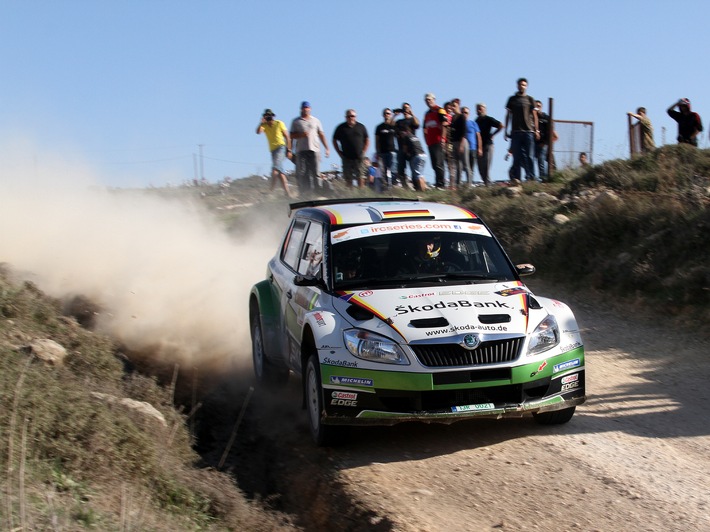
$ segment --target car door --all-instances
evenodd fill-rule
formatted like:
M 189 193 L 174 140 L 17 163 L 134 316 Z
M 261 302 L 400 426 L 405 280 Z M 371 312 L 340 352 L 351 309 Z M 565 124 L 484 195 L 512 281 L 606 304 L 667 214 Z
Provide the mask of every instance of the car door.
M 289 364 L 295 371 L 300 371 L 300 346 L 305 316 L 315 305 L 320 295 L 320 289 L 312 286 L 295 286 L 294 279 L 297 274 L 304 276 L 316 276 L 321 275 L 323 252 L 323 225 L 319 222 L 303 219 L 294 221 L 291 232 L 284 248 L 284 261 L 286 268 L 285 278 L 279 281 L 282 287 L 280 300 L 284 325 L 282 329 L 285 336 L 283 340 L 287 348 Z
M 292 354 L 294 347 L 291 337 L 291 329 L 296 320 L 293 308 L 289 303 L 295 292 L 294 279 L 298 268 L 306 234 L 310 221 L 299 218 L 294 218 L 284 240 L 278 260 L 274 262 L 271 274 L 272 289 L 275 301 L 279 301 L 279 315 L 278 342 L 282 347 L 282 355 L 290 367 L 293 359 Z

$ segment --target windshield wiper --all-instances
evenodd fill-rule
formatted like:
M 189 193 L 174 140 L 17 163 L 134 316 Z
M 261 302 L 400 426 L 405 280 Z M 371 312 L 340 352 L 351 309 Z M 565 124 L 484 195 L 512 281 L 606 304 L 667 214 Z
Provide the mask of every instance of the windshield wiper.
M 338 283 L 336 288 L 340 290 L 346 290 L 361 289 L 376 286 L 396 285 L 401 284 L 402 279 L 394 279 L 390 278 L 386 279 L 373 279 L 361 279 L 345 281 L 342 281 Z
M 445 279 L 465 280 L 482 280 L 498 282 L 502 280 L 498 277 L 494 277 L 489 275 L 482 274 L 478 274 L 455 272 L 450 272 L 441 274 Z

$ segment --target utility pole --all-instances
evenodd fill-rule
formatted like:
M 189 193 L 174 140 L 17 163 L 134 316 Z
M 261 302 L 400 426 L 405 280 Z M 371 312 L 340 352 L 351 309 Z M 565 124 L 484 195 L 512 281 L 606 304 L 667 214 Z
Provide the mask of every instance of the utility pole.
M 204 144 L 199 144 L 198 146 L 199 150 L 200 168 L 200 178 L 203 182 L 205 178 L 204 173 L 204 169 L 203 148 Z

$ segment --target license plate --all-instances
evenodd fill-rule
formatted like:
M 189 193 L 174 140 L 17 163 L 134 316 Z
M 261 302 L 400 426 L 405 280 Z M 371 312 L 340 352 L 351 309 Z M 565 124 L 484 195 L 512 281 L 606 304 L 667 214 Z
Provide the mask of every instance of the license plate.
M 465 412 L 472 411 L 487 410 L 494 409 L 495 405 L 492 403 L 481 403 L 483 404 L 478 404 L 458 406 L 451 407 L 452 412 Z

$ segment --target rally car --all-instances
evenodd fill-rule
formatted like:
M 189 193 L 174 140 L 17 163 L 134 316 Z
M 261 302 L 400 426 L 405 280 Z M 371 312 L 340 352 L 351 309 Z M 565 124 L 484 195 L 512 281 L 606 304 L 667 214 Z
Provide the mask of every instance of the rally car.
M 313 200 L 290 205 L 291 221 L 275 256 L 269 261 L 265 278 L 251 289 L 249 304 L 254 370 L 257 381 L 275 391 L 294 373 L 300 379 L 311 432 L 316 444 L 329 445 L 337 439 L 344 425 L 392 424 L 405 421 L 449 422 L 476 417 L 519 417 L 530 414 L 543 425 L 569 422 L 577 406 L 585 401 L 585 361 L 583 344 L 575 317 L 568 306 L 559 301 L 533 295 L 520 278 L 536 271 L 531 264 L 514 265 L 482 219 L 469 210 L 455 205 L 393 199 Z

